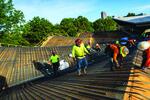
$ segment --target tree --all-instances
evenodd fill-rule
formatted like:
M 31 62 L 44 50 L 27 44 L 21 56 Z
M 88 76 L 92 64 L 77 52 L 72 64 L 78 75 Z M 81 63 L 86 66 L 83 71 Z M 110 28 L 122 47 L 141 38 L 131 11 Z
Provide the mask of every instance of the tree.
M 60 25 L 62 33 L 63 31 L 65 35 L 66 33 L 70 36 L 76 36 L 77 32 L 77 29 L 74 24 L 75 19 L 73 18 L 65 18 L 61 21 Z
M 146 14 L 143 13 L 136 14 L 134 13 L 129 13 L 124 17 L 136 16 L 141 16 Z
M 0 36 L 0 40 L 1 38 L 0 42 L 11 44 L 20 45 L 29 45 L 29 44 L 22 36 L 23 31 L 22 28 L 23 30 L 23 25 L 25 21 L 24 19 L 24 15 L 23 12 L 22 12 L 19 10 L 17 10 L 13 7 L 12 0 L 0 0 L 0 34 L 1 32 Z
M 51 22 L 50 22 L 46 19 L 38 17 L 35 17 L 27 23 L 24 28 L 24 36 L 30 43 L 35 44 L 39 42 L 45 38 L 50 34 L 52 34 L 51 31 L 52 33 L 52 28 L 53 26 Z
M 63 30 L 62 30 L 60 25 L 59 24 L 55 24 L 52 28 L 52 35 L 61 36 L 68 36 L 68 34 Z
M 92 25 L 90 21 L 85 17 L 81 16 L 79 16 L 79 17 L 75 19 L 74 23 L 77 28 L 78 32 L 93 32 L 94 30 L 92 27 Z
M 29 46 L 30 44 L 27 40 L 22 37 L 22 34 L 16 33 L 17 34 L 6 33 L 8 34 L 3 34 L 0 41 L 2 43 L 11 44 L 16 45 L 20 45 Z
M 24 19 L 24 14 L 19 10 L 17 10 L 13 7 L 12 0 L 0 0 L 0 13 L 1 11 L 0 16 L 0 32 L 3 33 L 9 33 L 17 31 L 20 31 L 18 30 L 22 24 L 25 20 Z
M 130 13 L 130 12 L 124 17 L 136 16 L 136 14 L 134 13 Z
M 99 19 L 94 22 L 93 23 L 93 27 L 95 30 L 96 31 L 111 31 L 116 30 L 117 26 L 116 22 L 110 17 L 108 17 L 104 19 Z

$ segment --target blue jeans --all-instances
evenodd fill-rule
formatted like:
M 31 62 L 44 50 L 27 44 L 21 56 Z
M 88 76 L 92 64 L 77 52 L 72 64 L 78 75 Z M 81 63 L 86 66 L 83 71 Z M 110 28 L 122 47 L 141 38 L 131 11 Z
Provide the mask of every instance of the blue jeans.
M 77 57 L 77 69 L 78 71 L 82 69 L 80 68 L 87 68 L 88 64 L 86 57 L 85 57 L 81 59 L 78 59 Z

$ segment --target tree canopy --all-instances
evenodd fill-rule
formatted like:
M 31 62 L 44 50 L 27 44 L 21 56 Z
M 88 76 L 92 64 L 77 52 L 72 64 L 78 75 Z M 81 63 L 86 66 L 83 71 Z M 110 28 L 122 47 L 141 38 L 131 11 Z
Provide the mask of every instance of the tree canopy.
M 117 29 L 116 25 L 117 27 L 117 23 L 110 17 L 108 17 L 104 19 L 99 19 L 94 22 L 93 23 L 93 27 L 95 31 L 112 31 Z
M 38 17 L 35 17 L 27 23 L 24 28 L 24 35 L 23 35 L 24 37 L 29 43 L 34 44 L 38 43 L 39 42 L 49 35 L 52 31 L 52 27 L 53 27 L 52 23 L 51 23 L 46 19 Z
M 8 33 L 18 31 L 20 30 L 17 30 L 19 26 L 20 27 L 25 20 L 24 21 L 24 16 L 23 12 L 22 12 L 19 10 L 17 10 L 13 7 L 12 0 L 0 0 L 0 32 L 3 33 Z
M 128 13 L 126 16 L 126 17 L 135 16 L 137 15 L 134 13 Z
M 14 44 L 20 45 L 18 44 L 24 45 L 28 45 L 27 41 L 22 37 L 23 29 L 22 31 L 23 27 L 23 23 L 25 22 L 24 17 L 24 15 L 22 11 L 18 10 L 17 10 L 13 7 L 12 0 L 0 0 L 0 42 Z
M 92 26 L 92 22 L 89 21 L 86 17 L 80 16 L 77 18 L 66 18 L 62 19 L 62 20 L 60 24 L 61 31 L 64 33 L 66 32 L 68 35 L 69 36 L 77 36 L 78 33 L 87 32 L 93 32 L 94 30 Z
M 107 17 L 106 19 L 98 19 L 93 22 L 90 22 L 87 18 L 82 16 L 78 16 L 77 18 L 65 18 L 61 20 L 60 24 L 56 24 L 54 25 L 48 20 L 44 18 L 36 17 L 35 17 L 27 22 L 24 19 L 24 15 L 22 11 L 15 9 L 13 3 L 12 5 L 12 0 L 0 0 L 0 42 L 8 43 L 12 44 L 21 45 L 35 45 L 43 40 L 49 36 L 55 35 L 68 36 L 74 37 L 78 36 L 79 33 L 89 32 L 104 31 L 112 31 L 117 29 L 116 24 L 111 17 Z M 130 13 L 126 16 L 131 16 L 135 15 L 134 13 Z
M 75 19 L 73 18 L 66 18 L 62 19 L 62 21 L 60 23 L 60 27 L 62 31 L 62 33 L 66 33 L 65 32 L 70 36 L 76 36 L 77 32 L 77 29 L 74 24 Z
M 144 13 L 134 14 L 136 13 L 131 13 L 129 12 L 125 17 L 138 16 L 144 15 Z
M 95 30 L 92 28 L 92 24 L 86 17 L 80 16 L 77 18 L 76 18 L 74 23 L 77 28 L 78 32 L 82 32 L 89 31 L 87 32 L 92 32 Z

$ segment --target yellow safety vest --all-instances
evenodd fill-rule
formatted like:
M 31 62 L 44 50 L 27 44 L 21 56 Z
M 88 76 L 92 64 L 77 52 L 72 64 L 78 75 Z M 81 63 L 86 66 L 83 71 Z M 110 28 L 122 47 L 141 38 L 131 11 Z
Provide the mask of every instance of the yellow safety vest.
M 125 50 L 126 46 L 122 46 L 120 49 L 120 54 L 124 57 L 128 56 L 127 55 L 127 54 L 124 53 L 124 48 Z
M 84 58 L 86 54 L 84 53 L 88 53 L 89 55 L 89 53 L 85 47 L 84 45 L 78 46 L 74 45 L 72 51 L 72 57 L 76 57 L 80 59 Z
M 91 48 L 90 45 L 87 45 L 86 48 L 89 49 Z
M 57 55 L 54 56 L 52 55 L 49 60 L 53 63 L 57 63 L 58 62 L 59 56 Z

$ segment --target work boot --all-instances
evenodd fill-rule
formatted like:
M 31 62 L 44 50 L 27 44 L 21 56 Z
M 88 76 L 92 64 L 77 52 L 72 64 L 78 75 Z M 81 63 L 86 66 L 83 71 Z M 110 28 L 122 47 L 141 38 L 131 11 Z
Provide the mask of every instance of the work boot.
M 81 73 L 81 70 L 78 70 L 78 74 L 80 77 Z
M 120 68 L 120 66 L 118 62 L 116 64 L 115 62 L 115 67 L 118 68 Z
M 144 65 L 142 68 L 143 72 L 145 69 Z
M 85 75 L 87 72 L 85 67 L 83 71 Z

